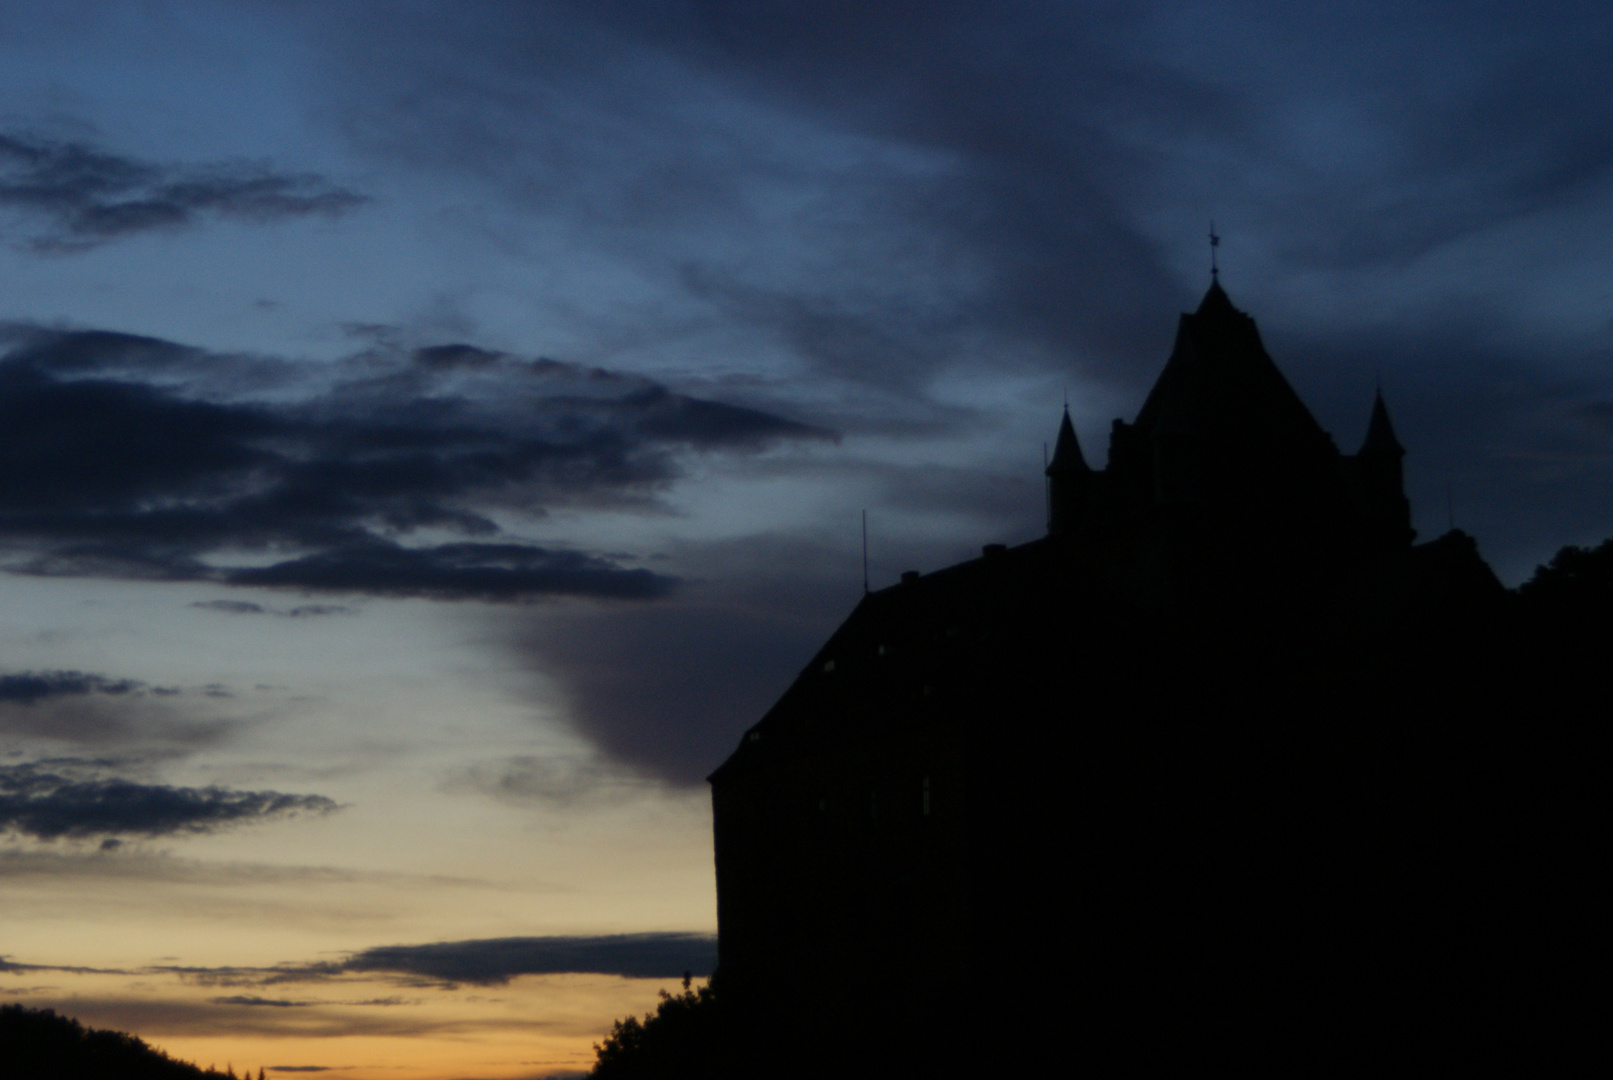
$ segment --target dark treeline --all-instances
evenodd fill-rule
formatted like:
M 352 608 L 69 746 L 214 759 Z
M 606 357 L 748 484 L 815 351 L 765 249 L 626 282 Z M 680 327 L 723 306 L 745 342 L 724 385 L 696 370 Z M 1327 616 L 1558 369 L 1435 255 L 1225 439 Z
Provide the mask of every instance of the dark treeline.
M 1565 547 L 1547 564 L 1538 568 L 1534 576 L 1517 591 L 1525 603 L 1534 610 L 1569 619 L 1582 615 L 1594 617 L 1613 608 L 1613 538 L 1590 550 L 1574 546 Z
M 199 1080 L 206 1077 L 236 1077 L 231 1065 L 223 1073 L 213 1068 L 204 1069 L 172 1058 L 133 1035 L 115 1031 L 87 1028 L 73 1018 L 57 1015 L 53 1010 L 28 1008 L 21 1005 L 0 1006 L 0 1074 L 8 1080 Z M 256 1080 L 265 1080 L 264 1070 L 260 1067 Z M 241 1074 L 241 1080 L 250 1080 L 250 1072 Z

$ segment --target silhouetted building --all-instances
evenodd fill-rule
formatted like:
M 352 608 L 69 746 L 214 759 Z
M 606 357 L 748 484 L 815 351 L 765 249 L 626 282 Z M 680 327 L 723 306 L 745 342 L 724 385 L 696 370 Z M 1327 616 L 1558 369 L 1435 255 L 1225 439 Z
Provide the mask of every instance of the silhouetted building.
M 1090 468 L 1066 409 L 1048 469 L 1048 536 L 870 592 L 713 776 L 720 971 L 730 998 L 811 1068 L 1021 1068 L 1057 1059 L 1102 1075 L 1228 1064 L 1257 1072 L 1424 1065 L 1512 1052 L 1505 1032 L 1523 1016 L 1510 983 L 1530 962 L 1509 920 L 1523 823 L 1542 821 L 1536 781 L 1516 771 L 1533 746 L 1517 719 L 1557 706 L 1523 675 L 1510 595 L 1459 531 L 1414 547 L 1399 444 L 1380 394 L 1358 453 L 1341 454 L 1266 354 L 1254 323 L 1214 284 L 1195 313 L 1182 315 L 1172 355 L 1133 423 L 1114 422 L 1106 469 Z

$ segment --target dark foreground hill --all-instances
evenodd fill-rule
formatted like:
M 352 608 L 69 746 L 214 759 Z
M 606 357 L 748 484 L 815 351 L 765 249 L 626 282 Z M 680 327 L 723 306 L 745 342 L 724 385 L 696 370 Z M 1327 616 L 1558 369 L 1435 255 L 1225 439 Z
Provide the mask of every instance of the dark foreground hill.
M 120 1032 L 87 1028 L 74 1019 L 58 1015 L 53 1011 L 9 1005 L 0 1007 L 0 1074 L 8 1080 L 198 1080 L 205 1077 L 234 1076 L 233 1070 L 223 1073 L 175 1060 L 135 1036 Z

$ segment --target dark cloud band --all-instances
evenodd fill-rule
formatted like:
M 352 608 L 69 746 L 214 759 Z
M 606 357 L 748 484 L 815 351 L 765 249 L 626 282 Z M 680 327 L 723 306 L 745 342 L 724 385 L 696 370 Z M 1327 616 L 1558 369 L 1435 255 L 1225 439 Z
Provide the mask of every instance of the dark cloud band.
M 107 678 L 103 676 L 72 671 L 0 674 L 0 702 L 9 702 L 31 705 L 41 701 L 59 697 L 73 697 L 94 694 L 121 696 L 144 689 L 145 684 L 132 680 Z
M 225 575 L 231 584 L 293 587 L 311 590 L 389 595 L 505 600 L 534 595 L 584 595 L 634 599 L 664 596 L 672 590 L 674 579 L 642 569 L 622 569 L 609 560 L 572 551 L 550 551 L 540 547 L 516 544 L 462 543 L 412 549 L 393 544 L 373 542 Z
M 301 814 L 325 814 L 337 809 L 337 804 L 324 796 L 288 794 L 270 791 L 248 792 L 215 787 L 196 788 L 140 783 L 116 777 L 66 775 L 35 764 L 0 766 L 0 829 L 39 839 L 139 836 L 147 837 L 209 833 L 226 826 Z
M 502 538 L 494 516 L 503 510 L 536 517 L 555 504 L 643 503 L 678 474 L 684 451 L 750 451 L 784 438 L 823 437 L 825 433 L 757 410 L 679 395 L 649 380 L 545 360 L 527 361 L 466 346 L 363 354 L 334 369 L 210 354 L 153 339 L 99 332 L 61 332 L 13 326 L 10 351 L 0 358 L 0 544 L 13 550 L 9 570 L 43 576 L 117 576 L 372 594 L 509 600 L 548 595 L 648 598 L 667 595 L 675 581 L 612 556 Z M 209 557 L 221 552 L 275 555 L 275 561 L 230 568 Z M 274 405 L 249 399 L 267 377 L 283 397 Z M 434 544 L 413 539 L 429 530 Z
M 700 976 L 708 975 L 715 965 L 715 939 L 708 935 L 685 933 L 639 933 L 623 935 L 527 937 L 486 939 L 407 946 L 388 946 L 365 950 L 329 968 L 333 972 L 387 973 L 455 983 L 501 984 L 516 976 L 536 974 L 602 974 L 636 978 L 676 978 L 687 972 Z

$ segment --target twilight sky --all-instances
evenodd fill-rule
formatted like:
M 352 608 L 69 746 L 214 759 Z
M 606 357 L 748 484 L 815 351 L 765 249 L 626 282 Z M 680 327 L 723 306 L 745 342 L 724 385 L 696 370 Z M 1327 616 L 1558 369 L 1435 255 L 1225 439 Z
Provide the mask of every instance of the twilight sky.
M 537 1077 L 584 1069 L 612 1017 L 643 1009 L 686 968 L 705 973 L 715 920 L 705 776 L 857 599 L 860 510 L 868 509 L 874 586 L 1040 533 L 1042 451 L 1066 394 L 1089 458 L 1101 464 L 1109 419 L 1133 414 L 1207 282 L 1209 220 L 1221 234 L 1222 281 L 1325 427 L 1353 452 L 1380 381 L 1404 443 L 1416 524 L 1425 540 L 1455 521 L 1513 584 L 1562 545 L 1613 536 L 1613 19 L 1605 4 L 1466 4 L 1042 3 L 70 3 L 0 6 L 0 1000 L 52 1006 L 200 1060 L 342 1077 Z

